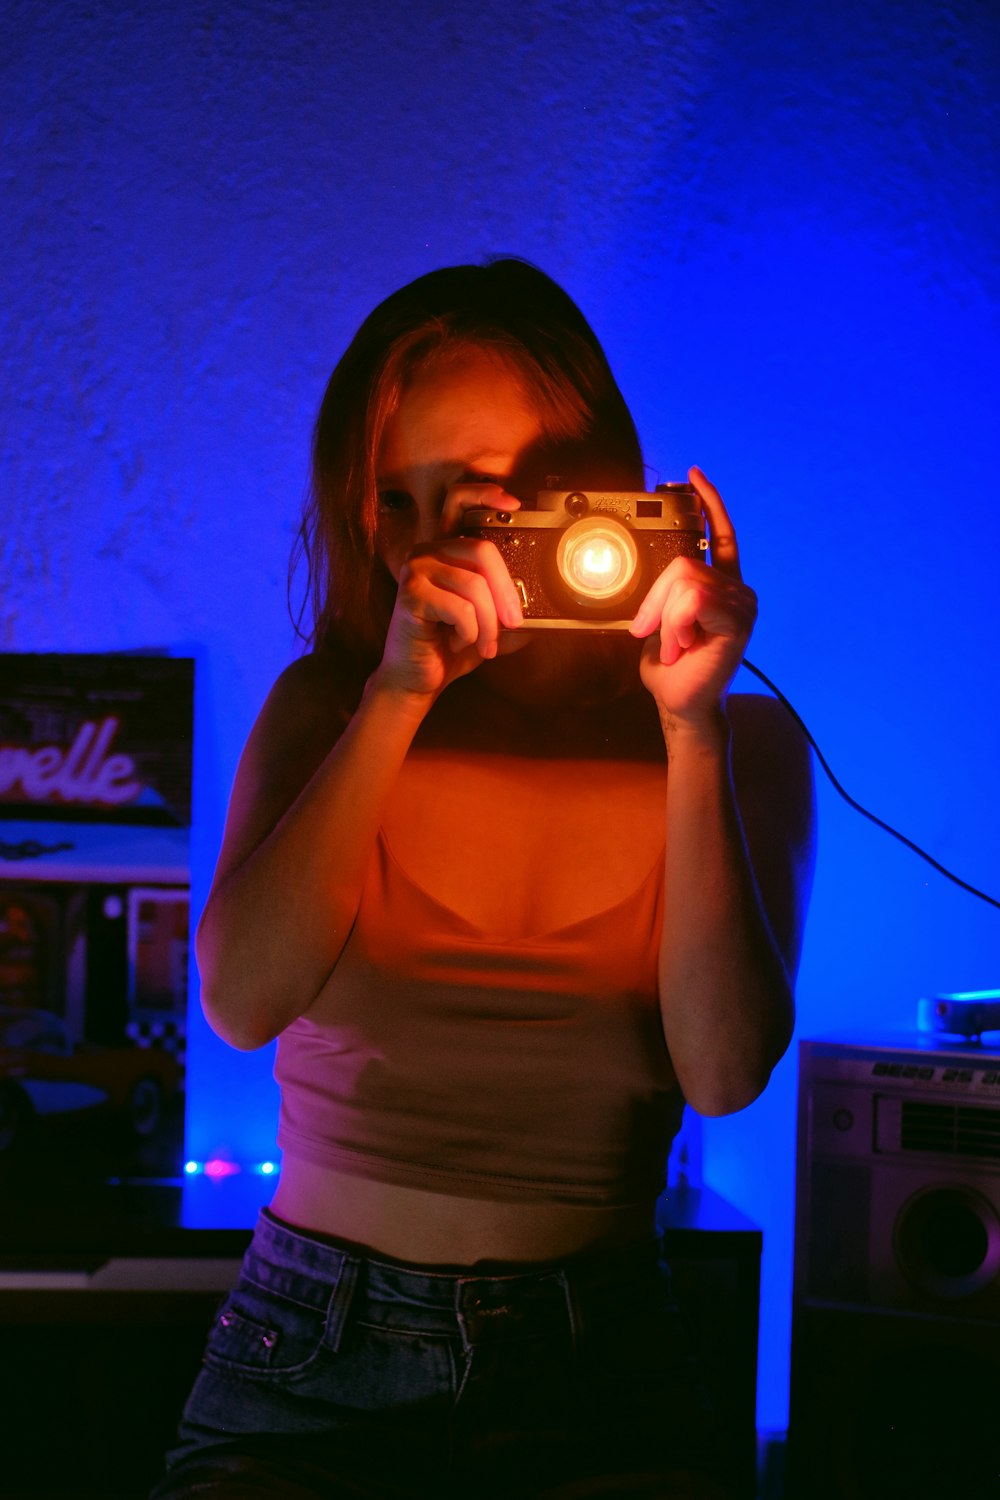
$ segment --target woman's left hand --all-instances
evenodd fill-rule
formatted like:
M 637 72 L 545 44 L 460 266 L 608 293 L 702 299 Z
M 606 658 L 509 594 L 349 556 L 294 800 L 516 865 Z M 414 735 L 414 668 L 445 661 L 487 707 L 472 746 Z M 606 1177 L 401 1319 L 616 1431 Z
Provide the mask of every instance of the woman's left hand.
M 632 635 L 645 641 L 640 667 L 641 679 L 656 701 L 661 713 L 676 721 L 698 721 L 717 714 L 729 684 L 741 661 L 757 615 L 756 594 L 742 581 L 736 537 L 721 497 L 698 468 L 690 469 L 689 478 L 702 501 L 708 524 L 712 565 L 687 557 L 675 558 L 653 584 L 630 626 Z

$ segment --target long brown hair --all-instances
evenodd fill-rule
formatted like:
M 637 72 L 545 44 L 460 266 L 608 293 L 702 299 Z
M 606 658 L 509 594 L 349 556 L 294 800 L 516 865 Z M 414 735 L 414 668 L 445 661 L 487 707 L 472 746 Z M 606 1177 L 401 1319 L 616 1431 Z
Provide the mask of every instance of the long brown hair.
M 552 279 L 527 262 L 506 257 L 480 265 L 460 265 L 427 273 L 388 297 L 364 321 L 330 377 L 314 429 L 311 485 L 292 565 L 304 556 L 307 572 L 304 612 L 311 611 L 312 628 L 307 638 L 314 649 L 336 644 L 347 649 L 359 671 L 369 672 L 381 657 L 396 586 L 377 558 L 375 547 L 377 516 L 376 464 L 384 430 L 410 377 L 431 357 L 464 345 L 490 349 L 509 362 L 541 416 L 545 434 L 560 443 L 573 442 L 575 459 L 585 470 L 572 483 L 641 488 L 644 470 L 636 429 L 597 338 L 574 302 Z

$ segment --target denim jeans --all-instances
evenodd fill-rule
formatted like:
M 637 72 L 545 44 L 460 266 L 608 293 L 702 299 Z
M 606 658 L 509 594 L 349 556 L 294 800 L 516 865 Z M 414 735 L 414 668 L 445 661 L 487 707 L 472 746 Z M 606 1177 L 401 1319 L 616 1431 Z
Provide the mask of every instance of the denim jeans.
M 383 1260 L 288 1227 L 264 1211 L 247 1253 L 240 1280 L 220 1309 L 163 1478 L 152 1500 L 278 1497 L 288 1500 L 402 1500 L 406 1497 L 523 1500 L 537 1497 L 721 1495 L 728 1492 L 681 1476 L 710 1473 L 724 1451 L 704 1401 L 658 1242 L 578 1256 L 562 1264 L 486 1275 L 471 1270 L 442 1273 Z

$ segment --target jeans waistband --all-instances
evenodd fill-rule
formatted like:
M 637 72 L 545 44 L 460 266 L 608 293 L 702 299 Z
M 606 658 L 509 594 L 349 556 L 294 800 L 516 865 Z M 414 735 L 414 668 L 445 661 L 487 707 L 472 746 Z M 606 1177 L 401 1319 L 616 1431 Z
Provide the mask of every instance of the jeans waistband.
M 475 1269 L 440 1271 L 398 1263 L 288 1226 L 265 1210 L 260 1217 L 244 1263 L 244 1277 L 277 1295 L 327 1314 L 327 1342 L 336 1347 L 346 1320 L 402 1332 L 459 1336 L 466 1346 L 487 1339 L 534 1336 L 563 1327 L 576 1338 L 584 1323 L 631 1301 L 642 1284 L 667 1275 L 660 1256 L 660 1241 L 654 1238 L 624 1247 L 587 1252 L 556 1264 L 482 1274 Z

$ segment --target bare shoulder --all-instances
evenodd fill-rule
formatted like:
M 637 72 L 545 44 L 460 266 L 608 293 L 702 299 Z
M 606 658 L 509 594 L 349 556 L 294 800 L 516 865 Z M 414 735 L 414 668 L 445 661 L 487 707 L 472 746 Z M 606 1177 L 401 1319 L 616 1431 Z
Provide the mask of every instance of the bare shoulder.
M 331 653 L 310 653 L 294 661 L 280 674 L 268 694 L 254 730 L 278 738 L 293 734 L 297 737 L 312 725 L 329 724 L 334 720 L 346 724 L 350 711 L 346 696 L 344 676 L 338 669 L 336 658 Z
M 790 770 L 797 765 L 809 766 L 810 749 L 802 732 L 786 709 L 777 699 L 763 693 L 732 694 L 727 701 L 727 712 L 733 733 L 734 756 L 749 770 L 758 765 L 762 769 L 784 762 Z
M 728 699 L 727 710 L 733 737 L 732 757 L 734 781 L 742 804 L 744 797 L 772 805 L 784 804 L 790 817 L 797 811 L 811 823 L 813 788 L 811 750 L 803 733 L 793 718 L 777 699 L 761 694 L 735 694 Z
M 334 661 L 313 653 L 296 660 L 282 672 L 270 690 L 251 732 L 240 760 L 239 775 L 244 777 L 251 772 L 256 780 L 289 782 L 297 780 L 303 771 L 308 777 L 342 732 L 349 718 Z
M 223 878 L 262 842 L 303 790 L 340 736 L 350 718 L 351 709 L 343 677 L 334 658 L 326 654 L 316 653 L 301 657 L 284 670 L 271 688 L 242 752 L 232 793 L 216 880 Z

